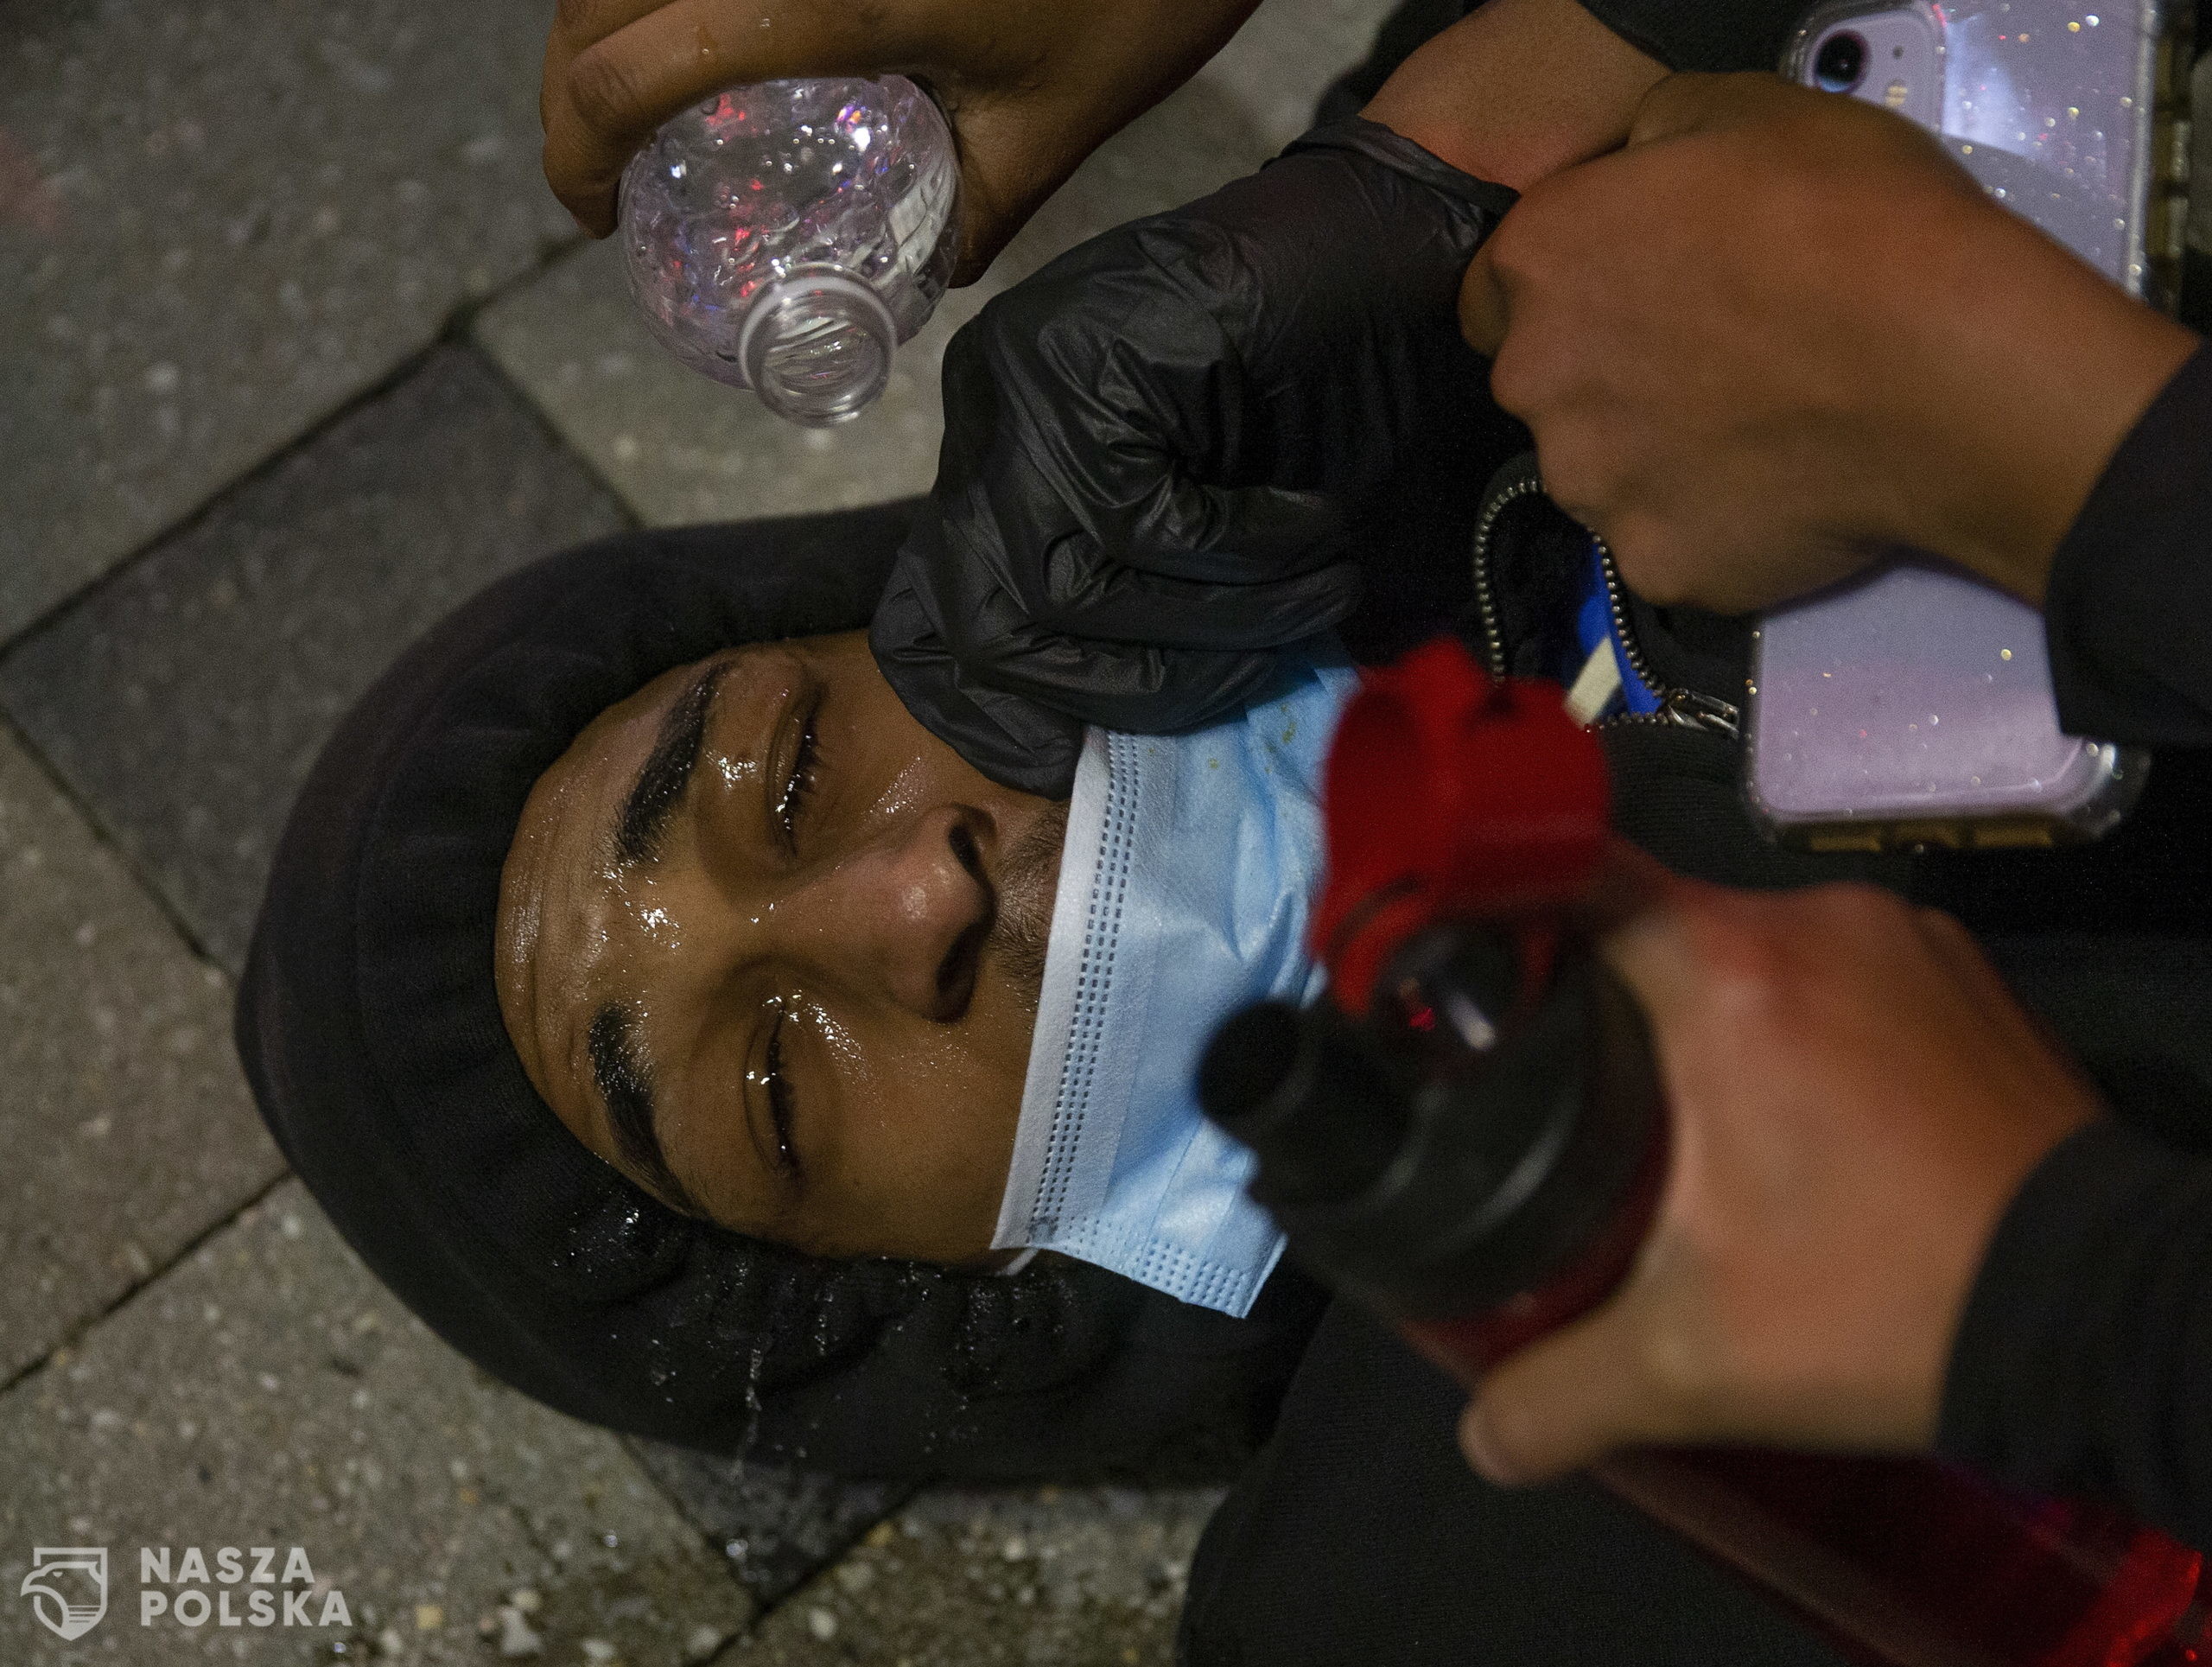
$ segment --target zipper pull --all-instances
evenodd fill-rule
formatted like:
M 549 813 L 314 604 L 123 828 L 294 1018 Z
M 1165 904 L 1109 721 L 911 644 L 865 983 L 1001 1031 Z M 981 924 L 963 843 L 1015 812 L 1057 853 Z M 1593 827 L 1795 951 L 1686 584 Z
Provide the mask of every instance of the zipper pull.
M 1662 699 L 1661 709 L 1669 721 L 1687 727 L 1706 729 L 1733 741 L 1740 738 L 1740 711 L 1735 705 L 1683 687 L 1670 687 Z

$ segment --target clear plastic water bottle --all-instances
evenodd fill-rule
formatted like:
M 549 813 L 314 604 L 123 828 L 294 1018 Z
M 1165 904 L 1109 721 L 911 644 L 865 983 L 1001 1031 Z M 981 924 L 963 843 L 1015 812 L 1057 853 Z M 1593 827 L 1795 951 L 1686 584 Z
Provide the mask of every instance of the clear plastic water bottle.
M 951 133 L 933 100 L 907 79 L 789 80 L 734 87 L 668 122 L 629 164 L 620 188 L 620 231 L 632 291 L 654 334 L 682 361 L 727 385 L 753 390 L 768 409 L 793 422 L 820 427 L 850 419 L 883 391 L 896 344 L 913 336 L 944 292 L 957 252 L 958 169 Z

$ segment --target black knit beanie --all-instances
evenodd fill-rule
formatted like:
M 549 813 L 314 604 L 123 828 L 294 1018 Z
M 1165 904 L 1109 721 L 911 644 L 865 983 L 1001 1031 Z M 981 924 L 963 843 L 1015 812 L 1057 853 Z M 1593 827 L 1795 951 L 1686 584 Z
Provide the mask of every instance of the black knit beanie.
M 544 560 L 489 588 L 415 646 L 363 698 L 326 747 L 296 804 L 278 850 L 238 1002 L 237 1045 L 264 1117 L 293 1167 L 367 1266 L 447 1341 L 490 1373 L 558 1410 L 628 1433 L 855 1474 L 1062 1475 L 1147 1468 L 1198 1474 L 1230 1462 L 1261 1435 L 1316 1310 L 1313 1288 L 1286 1273 L 1245 1322 L 1179 1303 L 1102 1270 L 1052 1257 L 1011 1278 L 889 1261 L 827 1262 L 670 1212 L 577 1142 L 531 1088 L 505 1031 L 493 987 L 493 931 L 501 868 L 529 791 L 592 717 L 664 671 L 737 643 L 864 627 L 912 512 L 901 505 L 800 519 L 623 535 Z

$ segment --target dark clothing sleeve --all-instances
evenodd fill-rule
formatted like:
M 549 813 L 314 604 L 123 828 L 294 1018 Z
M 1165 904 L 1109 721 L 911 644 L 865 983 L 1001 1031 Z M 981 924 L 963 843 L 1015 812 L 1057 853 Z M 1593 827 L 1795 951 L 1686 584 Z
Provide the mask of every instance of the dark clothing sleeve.
M 1937 1441 L 1943 1453 L 2025 1488 L 2085 1493 L 2116 1502 L 2197 1549 L 2212 1544 L 2212 1161 L 2202 1152 L 2205 1115 L 2183 1081 L 2107 1085 L 2119 1117 L 2084 1130 L 2048 1155 L 2009 1206 L 1973 1287 L 1949 1365 Z M 2069 731 L 2141 746 L 2202 748 L 2212 744 L 2212 349 L 2200 349 L 2158 396 L 2113 457 L 2055 557 L 2044 611 L 2050 657 L 2063 724 Z M 2166 979 L 2174 995 L 2165 1042 L 2202 1031 L 2212 983 L 2201 974 Z M 2200 818 L 2183 833 L 2196 856 L 2211 834 Z M 2178 886 L 2166 904 L 2176 917 L 2193 902 Z M 2113 977 L 2112 989 L 2134 995 L 2138 979 Z
M 1585 9 L 1639 50 L 1674 70 L 1720 72 L 1777 69 L 1802 7 L 1774 0 L 1582 0 Z M 1403 0 L 1380 27 L 1369 57 L 1332 86 L 1320 101 L 1316 119 L 1324 124 L 1357 115 L 1405 59 L 1433 35 L 1478 8 L 1483 0 Z
M 1942 1409 L 1937 1447 L 1947 1455 L 2031 1491 L 2089 1495 L 2119 1503 L 2192 1547 L 2212 1546 L 2212 1161 L 2188 1155 L 2124 1122 L 2106 1119 L 2062 1143 L 2032 1174 L 2003 1219 L 1974 1288 L 1956 1342 Z
M 1769 0 L 1581 0 L 1586 9 L 1630 44 L 1675 71 L 1726 72 L 1777 69 L 1807 1 Z
M 2088 1129 L 2056 1149 L 2030 1178 L 2005 1215 L 1971 1293 L 1948 1370 L 1938 1442 L 1944 1453 L 2029 1489 L 2083 1492 L 2115 1501 L 2196 1548 L 2212 1546 L 2212 1161 L 2202 1154 L 2203 1117 L 2176 1110 L 2190 1096 L 2173 1081 L 2108 1092 L 2121 1117 Z M 2164 388 L 2115 453 L 2055 557 L 2045 607 L 2047 643 L 2062 721 L 2068 731 L 2142 746 L 2202 748 L 2212 744 L 2212 349 L 2200 349 Z M 2212 989 L 2203 977 L 2169 983 L 2190 998 L 2171 1014 L 2173 1034 L 2200 1030 Z M 2197 857 L 2212 833 L 2199 818 L 2183 835 Z M 2171 915 L 2186 914 L 2193 902 L 2178 886 L 2166 901 Z M 2138 980 L 2120 976 L 2113 988 L 2133 993 Z
M 1635 47 L 1675 71 L 1719 73 L 1778 69 L 1800 20 L 1810 8 L 1813 0 L 1582 0 L 1584 8 Z M 2212 42 L 2212 0 L 2196 0 L 2195 41 L 2200 51 Z
M 1176 1652 L 1180 1667 L 1586 1667 L 1599 1662 L 1677 1667 L 1843 1667 L 1844 1657 L 1764 1596 L 1666 1530 L 1582 1477 L 1532 1489 L 1499 1489 L 1475 1476 L 1459 1454 L 1453 1431 L 1465 1391 L 1362 1311 L 1344 1301 L 1330 1308 L 1298 1370 L 1273 1435 L 1208 1524 L 1193 1562 Z
M 2085 1129 L 2045 1158 L 2011 1204 L 1977 1275 L 1951 1355 L 1937 1444 L 1945 1453 L 2024 1487 L 2113 1498 L 2196 1549 L 2212 1543 L 2212 1158 L 2174 1142 L 2202 1122 L 2173 1111 L 2189 1096 L 2176 1084 L 2139 1084 L 2109 1095 L 2123 1117 Z M 2212 746 L 2212 348 L 2198 350 L 2121 442 L 2054 558 L 2044 614 L 2060 716 L 2068 731 L 2158 748 Z M 2212 989 L 2192 978 L 2192 1009 L 2212 1004 Z M 2209 831 L 2199 820 L 2184 836 L 2200 852 Z M 2191 1029 L 2195 1014 L 2174 1009 L 2172 1030 Z M 2173 894 L 2167 906 L 2180 914 L 2190 900 Z
M 2212 747 L 2212 348 L 2201 348 L 2161 392 L 2115 454 L 2054 558 L 2045 608 L 2050 665 L 2063 725 L 2069 732 L 2142 746 Z

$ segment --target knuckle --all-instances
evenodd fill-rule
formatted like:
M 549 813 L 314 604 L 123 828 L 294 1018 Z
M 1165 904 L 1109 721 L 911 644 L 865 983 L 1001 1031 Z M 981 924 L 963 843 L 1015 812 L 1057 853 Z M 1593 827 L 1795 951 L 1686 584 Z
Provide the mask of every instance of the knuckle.
M 1511 278 L 1522 272 L 1521 256 L 1527 228 L 1541 215 L 1541 200 L 1536 188 L 1522 195 L 1499 220 L 1481 244 L 1482 257 L 1503 276 Z
M 1923 932 L 1973 951 L 1978 956 L 1981 953 L 1979 944 L 1963 923 L 1954 915 L 1940 908 L 1922 907 L 1911 910 L 1912 919 Z
M 603 139 L 626 137 L 639 120 L 641 91 L 635 75 L 613 53 L 596 45 L 578 54 L 569 66 L 565 78 L 569 105 L 579 122 L 594 136 Z
M 1637 1436 L 1647 1442 L 1693 1440 L 1708 1427 L 1726 1371 L 1726 1349 L 1704 1328 L 1675 1325 L 1645 1327 L 1632 1363 L 1641 1408 Z
M 1516 334 L 1510 329 L 1493 358 L 1491 371 L 1491 385 L 1493 400 L 1502 408 L 1525 419 L 1534 418 L 1542 408 L 1548 379 L 1545 373 L 1543 355 L 1526 350 L 1526 336 Z
M 1689 901 L 1686 923 L 1697 963 L 1703 968 L 1707 998 L 1736 1023 L 1748 1023 L 1772 1015 L 1781 1005 L 1790 979 L 1792 931 L 1775 918 L 1766 898 L 1722 893 Z

